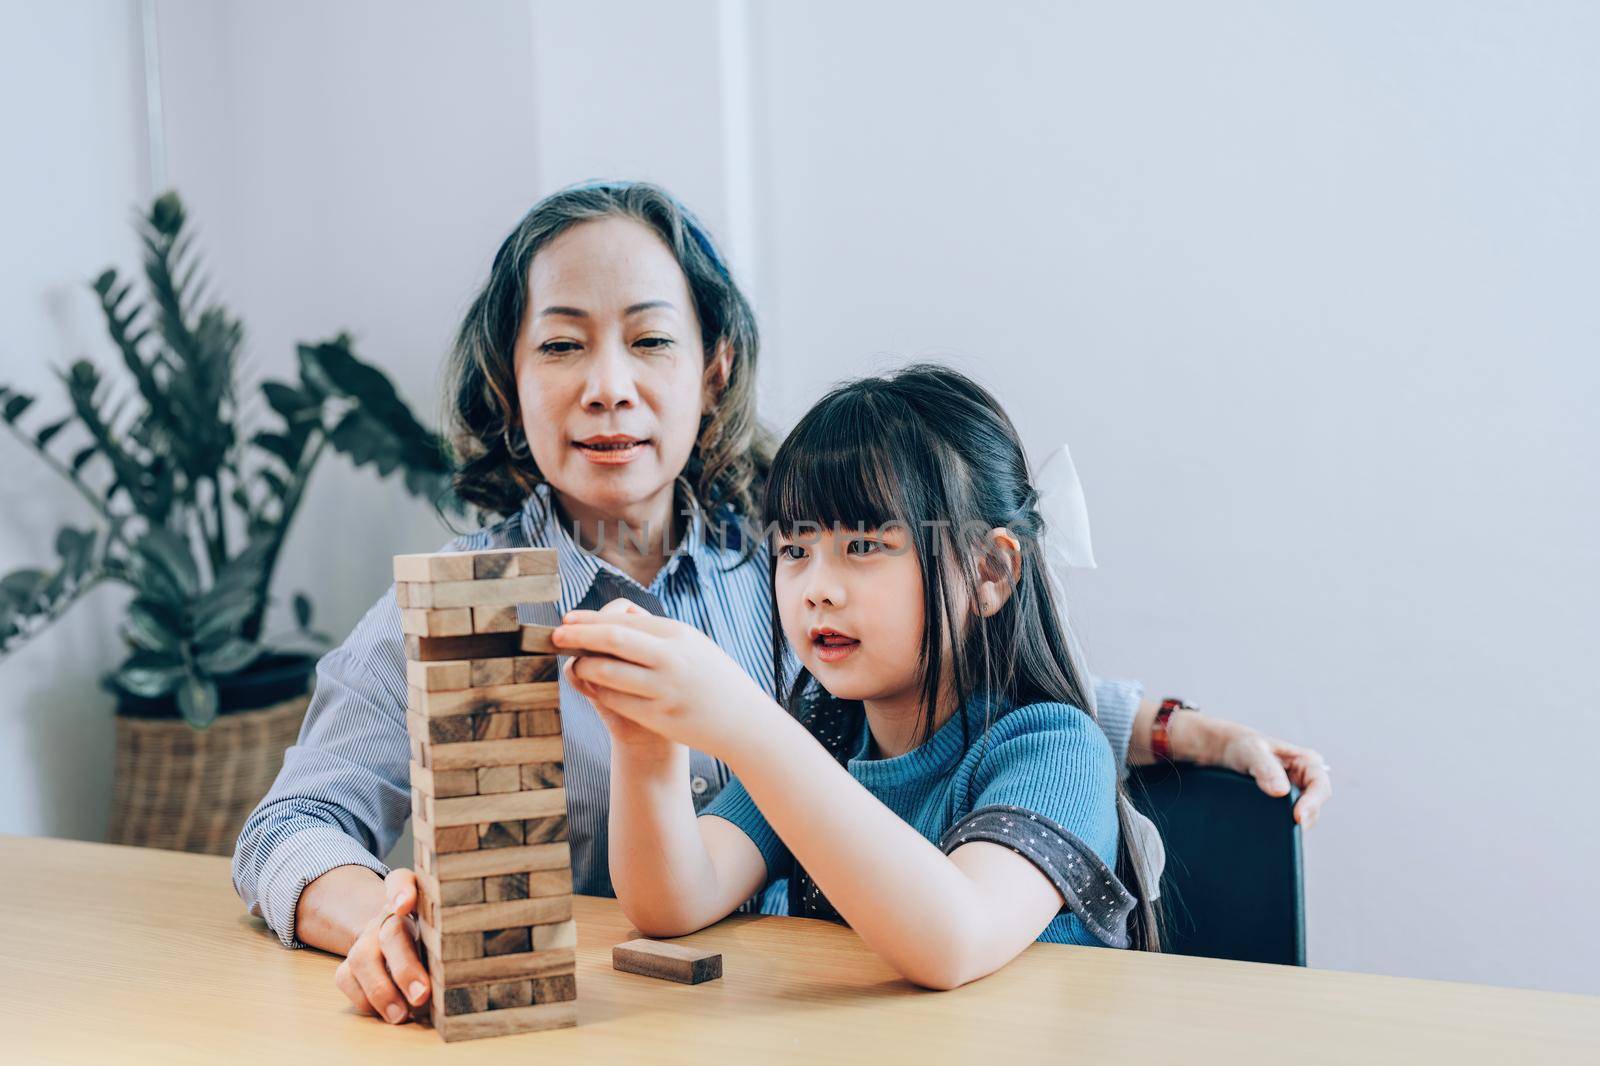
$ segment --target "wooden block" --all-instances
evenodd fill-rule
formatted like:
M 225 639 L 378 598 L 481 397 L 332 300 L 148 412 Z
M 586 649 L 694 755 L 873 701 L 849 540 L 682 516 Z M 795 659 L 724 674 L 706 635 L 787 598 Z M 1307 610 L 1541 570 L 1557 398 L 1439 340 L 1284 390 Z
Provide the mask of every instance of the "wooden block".
M 408 707 L 425 717 L 549 709 L 559 709 L 559 684 L 555 682 L 539 682 L 526 684 L 513 684 L 444 691 L 429 691 L 413 687 L 408 689 Z
M 564 763 L 560 762 L 522 765 L 521 769 L 521 788 L 528 789 L 564 787 Z
M 519 735 L 526 736 L 557 735 L 561 734 L 561 718 L 558 710 L 532 710 L 519 712 Z
M 473 607 L 473 632 L 478 633 L 514 633 L 519 631 L 519 624 L 517 609 L 514 605 L 501 607 Z
M 408 660 L 406 664 L 407 683 L 409 687 L 426 691 L 466 689 L 472 687 L 472 660 L 446 660 L 430 662 Z
M 448 987 L 443 989 L 444 997 L 444 1012 L 446 1016 L 479 1013 L 489 1009 L 488 985 L 469 985 L 458 987 Z
M 410 602 L 409 592 L 410 584 L 402 582 L 396 582 L 394 585 L 396 605 L 403 610 L 413 605 Z
M 545 951 L 490 954 L 461 960 L 445 960 L 442 966 L 443 983 L 448 986 L 461 984 L 520 979 L 526 980 L 575 972 L 575 953 L 573 948 L 557 948 Z M 487 938 L 494 934 L 490 932 L 465 935 Z M 525 927 L 518 930 L 526 940 L 529 929 Z
M 484 952 L 486 959 L 497 959 L 507 957 L 526 956 L 531 954 L 531 936 L 529 926 L 519 926 L 510 928 L 488 930 L 483 932 Z
M 541 1004 L 566 1002 L 575 1000 L 577 995 L 575 974 L 564 974 L 534 979 L 530 982 L 532 986 L 532 995 L 534 1002 Z M 720 976 L 720 955 L 719 957 L 719 974 Z
M 532 948 L 536 954 L 567 948 L 575 949 L 577 942 L 576 922 L 572 920 L 535 925 L 530 929 Z
M 477 741 L 487 741 L 513 739 L 520 735 L 520 715 L 512 713 L 484 713 L 471 715 L 471 720 L 473 727 L 473 739 Z
M 413 765 L 429 767 L 431 758 L 430 745 L 425 744 L 421 738 L 410 733 L 408 728 L 411 759 Z
M 559 660 L 556 656 L 542 655 L 521 655 L 512 660 L 514 664 L 514 675 L 511 682 L 521 684 L 545 681 L 558 681 Z
M 523 603 L 556 601 L 560 595 L 559 576 L 551 575 L 485 580 L 470 580 L 407 584 L 406 593 L 411 608 L 433 608 L 514 607 Z
M 519 576 L 534 576 L 558 573 L 558 555 L 555 549 L 543 548 L 511 548 L 507 549 L 489 549 L 471 553 L 474 561 L 474 577 L 481 580 Z
M 461 933 L 441 934 L 429 920 L 427 915 L 421 915 L 418 924 L 420 936 L 427 955 L 427 965 L 436 980 L 444 978 L 443 983 L 448 985 L 449 964 L 453 962 L 462 963 L 483 958 L 485 954 L 485 934 L 480 931 Z
M 620 971 L 689 984 L 696 984 L 722 977 L 722 957 L 720 953 L 699 949 L 688 945 L 644 939 L 636 939 L 614 946 L 613 951 L 613 967 Z
M 523 845 L 525 841 L 525 831 L 521 823 L 516 821 L 501 821 L 476 824 L 475 828 L 478 835 L 478 846 L 480 850 Z
M 443 637 L 469 635 L 473 633 L 471 609 L 465 608 L 436 609 L 407 608 L 400 610 L 402 633 L 425 637 Z
M 410 766 L 411 786 L 424 794 L 437 798 L 444 798 L 474 795 L 479 791 L 479 772 L 470 769 L 448 770 L 437 770 L 421 766 L 414 762 Z M 519 783 L 522 776 L 521 768 L 518 768 Z
M 568 921 L 572 916 L 572 896 L 563 896 L 467 905 L 440 908 L 441 928 L 453 933 L 503 929 Z
M 516 1007 L 525 1007 L 533 1004 L 533 986 L 531 980 L 515 980 L 487 985 L 489 1009 L 494 1010 Z
M 520 627 L 520 652 L 544 655 L 556 655 L 556 649 L 550 637 L 555 627 L 542 625 L 525 624 Z
M 476 960 L 484 957 L 484 934 L 480 932 L 444 934 L 442 939 L 440 959 L 446 961 L 458 961 Z
M 432 745 L 427 752 L 429 761 L 427 765 L 436 770 L 446 769 L 477 768 L 490 765 L 531 764 L 561 761 L 564 755 L 562 738 L 557 735 L 510 740 L 482 741 Z
M 521 654 L 525 638 L 520 634 L 475 634 L 468 636 L 434 637 L 407 635 L 405 639 L 407 659 L 419 661 L 462 660 L 516 656 Z
M 395 582 L 436 582 L 472 580 L 475 570 L 473 553 L 422 553 L 395 555 L 393 562 L 393 574 Z
M 452 906 L 488 902 L 485 893 L 487 879 L 467 879 L 438 882 L 438 898 L 441 906 Z
M 472 883 L 480 885 L 480 899 L 476 902 L 494 902 L 529 898 L 529 881 L 527 873 L 515 873 L 486 878 Z M 566 891 L 570 894 L 570 880 Z
M 505 766 L 480 767 L 475 773 L 476 781 L 475 793 L 482 795 L 504 793 L 519 791 L 521 787 L 521 767 Z M 458 773 L 471 773 L 471 771 L 454 771 Z
M 436 827 L 543 818 L 566 813 L 566 792 L 564 788 L 525 791 L 432 800 L 432 812 L 428 819 Z
M 412 825 L 414 839 L 433 851 L 440 859 L 447 854 L 476 850 L 480 844 L 476 826 L 464 826 L 437 828 L 423 818 L 414 816 Z
M 472 1014 L 436 1017 L 433 1024 L 442 1039 L 447 1043 L 489 1037 L 520 1034 L 575 1026 L 577 1022 L 577 1002 L 571 1001 L 524 1007 L 517 1007 Z
M 523 824 L 524 832 L 524 839 L 527 844 L 539 844 L 568 840 L 568 828 L 566 815 L 524 820 Z
M 523 657 L 506 657 L 468 660 L 469 684 L 460 686 L 460 688 L 483 688 L 508 685 L 517 683 L 517 665 Z
M 487 877 L 510 873 L 525 873 L 543 870 L 570 868 L 570 849 L 568 843 L 556 842 L 442 855 L 437 857 L 438 874 L 445 878 Z
M 473 716 L 461 715 L 438 717 L 425 717 L 414 712 L 408 712 L 407 719 L 409 733 L 426 744 L 439 745 L 469 742 L 476 739 Z

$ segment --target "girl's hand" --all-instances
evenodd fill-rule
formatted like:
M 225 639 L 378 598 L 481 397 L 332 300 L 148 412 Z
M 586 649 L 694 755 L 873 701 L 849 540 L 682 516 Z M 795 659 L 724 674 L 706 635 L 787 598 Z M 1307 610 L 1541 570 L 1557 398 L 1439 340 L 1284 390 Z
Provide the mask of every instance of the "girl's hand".
M 753 707 L 778 708 L 728 655 L 699 630 L 680 622 L 621 607 L 615 601 L 602 611 L 569 612 L 551 638 L 562 652 L 583 653 L 568 667 L 571 680 L 602 710 L 658 736 L 724 758 L 751 736 L 759 716 L 751 713 Z
M 367 923 L 334 973 L 336 985 L 358 1009 L 385 1019 L 392 1024 L 400 1024 L 411 1018 L 411 1008 L 420 1008 L 429 998 L 431 984 L 418 952 L 414 916 L 417 902 L 417 887 L 414 874 L 409 869 L 395 869 L 385 878 L 386 903 Z
M 564 658 L 560 667 L 574 687 L 595 706 L 598 715 L 610 734 L 614 753 L 640 759 L 646 762 L 661 762 L 670 758 L 677 744 L 610 710 L 605 705 L 605 691 L 584 680 L 582 674 L 573 673 L 573 668 L 580 658 Z M 628 600 L 619 598 L 607 604 L 598 614 L 605 616 L 628 614 L 650 617 L 649 612 Z

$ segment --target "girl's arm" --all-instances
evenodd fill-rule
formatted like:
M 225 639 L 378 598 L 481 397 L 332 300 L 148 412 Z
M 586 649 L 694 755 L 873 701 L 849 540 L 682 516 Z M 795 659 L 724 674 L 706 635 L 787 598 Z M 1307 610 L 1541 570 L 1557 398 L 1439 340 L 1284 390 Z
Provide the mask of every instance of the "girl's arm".
M 909 980 L 932 988 L 952 988 L 997 970 L 1032 942 L 1062 907 L 1064 899 L 1036 867 L 1003 847 L 974 842 L 947 856 L 868 792 L 707 637 L 683 623 L 647 616 L 573 611 L 552 636 L 558 648 L 591 652 L 574 662 L 571 677 L 609 718 L 625 719 L 640 730 L 715 754 L 730 764 L 766 819 L 840 913 L 868 944 Z M 721 818 L 705 817 L 697 838 L 688 823 L 693 807 L 681 791 L 686 768 L 619 767 L 624 782 L 613 785 L 612 825 L 637 820 L 612 847 L 614 882 L 632 920 L 635 906 L 663 919 L 659 932 L 688 932 L 727 914 L 760 885 L 751 872 L 763 867 L 751 839 Z M 671 896 L 667 903 L 648 899 L 650 894 Z
M 1006 848 L 990 843 L 969 843 L 946 855 L 870 793 L 825 751 L 803 726 L 768 699 L 759 711 L 762 729 L 753 731 L 749 741 L 723 755 L 766 819 L 838 911 L 867 944 L 907 979 L 929 988 L 954 988 L 998 970 L 1034 941 L 1064 905 L 1063 897 L 1035 865 Z M 722 820 L 710 816 L 701 820 L 714 825 Z
M 671 937 L 693 932 L 727 916 L 762 887 L 766 873 L 765 861 L 747 836 L 721 819 L 697 819 L 686 782 L 689 776 L 689 750 L 681 744 L 669 744 L 660 756 L 616 743 L 613 749 L 609 826 L 609 862 L 614 890 L 627 918 L 646 936 Z

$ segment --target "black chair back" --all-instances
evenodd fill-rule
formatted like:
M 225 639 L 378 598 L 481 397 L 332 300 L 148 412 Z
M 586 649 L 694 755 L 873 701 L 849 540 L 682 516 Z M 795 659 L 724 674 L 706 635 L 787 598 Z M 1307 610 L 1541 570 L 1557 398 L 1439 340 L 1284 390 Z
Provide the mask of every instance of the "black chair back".
M 1134 768 L 1127 783 L 1130 801 L 1159 827 L 1167 852 L 1160 901 L 1163 948 L 1176 954 L 1305 966 L 1305 940 L 1302 868 L 1299 828 L 1291 818 L 1296 791 L 1283 798 L 1268 797 L 1249 776 L 1212 768 L 1166 763 Z

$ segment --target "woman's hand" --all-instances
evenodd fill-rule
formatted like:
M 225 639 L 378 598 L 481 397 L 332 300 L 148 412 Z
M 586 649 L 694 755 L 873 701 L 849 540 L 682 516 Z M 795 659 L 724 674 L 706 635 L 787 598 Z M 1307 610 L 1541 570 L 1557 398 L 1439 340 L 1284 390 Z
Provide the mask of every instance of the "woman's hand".
M 398 1025 L 410 1019 L 412 1008 L 421 1008 L 429 999 L 431 984 L 418 952 L 414 917 L 417 903 L 417 887 L 414 874 L 409 869 L 395 869 L 384 879 L 385 904 L 366 924 L 335 972 L 335 983 L 357 1008 Z
M 551 637 L 560 652 L 581 653 L 567 668 L 572 681 L 602 711 L 660 738 L 723 757 L 749 737 L 759 715 L 751 714 L 752 706 L 777 708 L 733 660 L 700 631 L 683 623 L 647 614 L 625 601 L 614 601 L 601 611 L 570 611 Z M 613 736 L 625 743 L 647 743 L 636 732 L 614 729 Z
M 1296 822 L 1306 829 L 1314 825 L 1332 791 L 1330 768 L 1318 752 L 1261 733 L 1248 726 L 1206 714 L 1180 710 L 1173 713 L 1169 721 L 1169 740 L 1174 760 L 1221 767 L 1251 776 L 1265 794 L 1276 797 L 1288 794 L 1291 784 L 1302 791 L 1293 811 Z M 1160 704 L 1148 700 L 1141 704 L 1135 724 L 1129 762 L 1152 762 L 1154 757 L 1149 751 L 1150 722 Z

